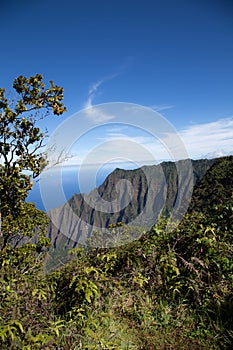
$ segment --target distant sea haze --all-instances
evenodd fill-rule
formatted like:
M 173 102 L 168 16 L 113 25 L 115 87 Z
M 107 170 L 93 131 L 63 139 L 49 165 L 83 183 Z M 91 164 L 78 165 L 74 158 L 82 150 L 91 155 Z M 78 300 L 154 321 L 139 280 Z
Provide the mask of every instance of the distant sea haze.
M 28 196 L 27 201 L 30 202 L 34 202 L 38 209 L 45 211 L 61 206 L 75 194 L 84 193 L 88 194 L 93 189 L 101 185 L 108 175 L 117 168 L 119 164 L 114 163 L 99 167 L 99 170 L 97 166 L 87 166 L 81 168 L 77 166 L 65 166 L 61 168 L 55 168 L 42 173 L 39 179 L 38 178 Z M 121 164 L 121 168 L 134 169 L 136 168 L 135 164 L 128 164 L 126 167 Z

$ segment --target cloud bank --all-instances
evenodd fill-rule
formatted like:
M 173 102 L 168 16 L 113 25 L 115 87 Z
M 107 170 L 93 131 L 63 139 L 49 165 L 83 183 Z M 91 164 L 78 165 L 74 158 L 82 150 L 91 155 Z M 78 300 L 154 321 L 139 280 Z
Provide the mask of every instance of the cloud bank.
M 173 140 L 167 140 L 174 136 L 170 134 L 164 134 L 159 140 L 145 133 L 141 134 L 137 129 L 133 133 L 128 126 L 123 125 L 115 127 L 111 126 L 106 130 L 102 136 L 100 132 L 96 135 L 96 144 L 88 149 L 78 149 L 79 156 L 73 158 L 66 164 L 81 164 L 84 160 L 87 164 L 87 156 L 88 158 L 88 164 L 97 163 L 104 164 L 108 161 L 113 163 L 128 162 L 133 162 L 139 166 L 147 164 L 155 164 L 167 160 L 174 160 L 171 156 L 171 150 L 166 149 L 166 144 L 172 144 Z M 190 159 L 210 158 L 233 154 L 233 118 L 224 118 L 213 122 L 200 124 L 190 125 L 178 131 L 177 132 L 185 147 Z

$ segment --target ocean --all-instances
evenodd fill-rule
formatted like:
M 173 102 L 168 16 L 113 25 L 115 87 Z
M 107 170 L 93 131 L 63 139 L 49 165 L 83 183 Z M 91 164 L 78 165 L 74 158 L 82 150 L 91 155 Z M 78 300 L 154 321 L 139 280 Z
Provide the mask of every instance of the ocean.
M 69 166 L 61 168 L 55 168 L 42 173 L 38 179 L 36 179 L 32 189 L 27 197 L 27 201 L 35 203 L 37 208 L 44 211 L 61 206 L 75 194 L 84 193 L 88 194 L 93 189 L 101 185 L 106 178 L 114 169 L 113 167 L 109 167 L 101 168 L 97 173 L 95 167 L 90 166 L 80 170 L 80 167 L 67 167 Z
M 75 194 L 84 193 L 88 194 L 95 188 L 101 185 L 109 174 L 119 166 L 114 163 L 113 164 L 109 164 L 99 167 L 92 165 L 83 167 L 73 166 L 55 167 L 42 173 L 38 179 L 34 182 L 33 188 L 30 192 L 27 199 L 28 202 L 34 202 L 38 209 L 45 211 L 61 206 Z M 136 165 L 128 164 L 127 166 L 121 168 L 133 169 Z

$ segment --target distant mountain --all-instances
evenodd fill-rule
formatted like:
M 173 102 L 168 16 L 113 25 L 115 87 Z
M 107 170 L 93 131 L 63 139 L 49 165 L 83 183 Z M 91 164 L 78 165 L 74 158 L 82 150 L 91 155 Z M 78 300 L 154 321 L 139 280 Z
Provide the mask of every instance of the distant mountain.
M 133 226 L 139 226 L 149 230 L 152 227 L 161 213 L 167 216 L 172 214 L 174 218 L 179 215 L 183 215 L 187 210 L 190 203 L 194 186 L 198 184 L 209 169 L 214 167 L 215 163 L 219 164 L 221 158 L 216 159 L 184 160 L 176 162 L 164 162 L 158 165 L 151 166 L 147 166 L 134 170 L 125 170 L 117 168 L 106 178 L 102 185 L 92 191 L 89 195 L 83 194 L 75 194 L 62 206 L 49 211 L 50 222 L 48 234 L 55 249 L 63 249 L 65 246 L 70 247 L 75 247 L 79 243 L 85 244 L 87 237 L 95 230 L 100 230 L 114 224 L 121 222 Z

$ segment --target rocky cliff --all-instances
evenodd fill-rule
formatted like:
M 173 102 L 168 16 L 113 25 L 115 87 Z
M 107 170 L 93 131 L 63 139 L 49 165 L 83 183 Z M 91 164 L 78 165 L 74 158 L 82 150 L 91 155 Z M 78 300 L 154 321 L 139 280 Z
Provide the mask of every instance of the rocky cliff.
M 141 227 L 147 230 L 154 224 L 160 214 L 173 216 L 174 219 L 182 216 L 187 210 L 192 196 L 193 188 L 200 180 L 209 168 L 214 164 L 216 160 L 202 159 L 204 160 L 184 160 L 176 162 L 164 162 L 160 164 L 152 166 L 147 166 L 134 170 L 115 169 L 106 179 L 101 186 L 94 190 L 89 194 L 75 194 L 63 206 L 49 211 L 50 222 L 48 234 L 54 247 L 57 248 L 62 246 L 75 247 L 77 243 L 86 244 L 88 237 L 95 231 L 102 231 L 106 229 L 109 225 L 121 222 L 133 227 Z

